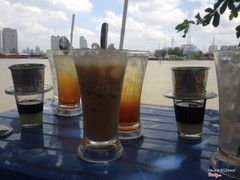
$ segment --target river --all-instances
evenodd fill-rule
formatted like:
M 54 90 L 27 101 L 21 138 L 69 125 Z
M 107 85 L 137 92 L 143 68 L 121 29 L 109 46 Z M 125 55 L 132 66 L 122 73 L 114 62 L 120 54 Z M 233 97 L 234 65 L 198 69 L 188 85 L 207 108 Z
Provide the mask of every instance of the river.
M 178 66 L 206 66 L 211 67 L 208 74 L 207 91 L 211 91 L 217 93 L 217 84 L 215 68 L 214 61 L 149 61 L 147 67 L 143 86 L 141 102 L 143 103 L 163 105 L 173 105 L 172 99 L 169 99 L 162 96 L 162 94 L 168 91 L 172 91 L 172 76 L 170 68 Z M 0 91 L 0 112 L 2 112 L 16 107 L 15 97 L 10 95 L 5 94 L 5 89 L 13 85 L 11 73 L 8 67 L 13 64 L 28 63 L 42 63 L 46 65 L 45 72 L 45 83 L 52 85 L 51 73 L 49 64 L 48 59 L 0 59 L 0 84 L 1 82 Z M 207 101 L 207 108 L 214 109 L 218 109 L 218 98 L 214 98 Z M 53 94 L 52 95 L 52 91 L 45 94 L 45 98 L 51 98 Z

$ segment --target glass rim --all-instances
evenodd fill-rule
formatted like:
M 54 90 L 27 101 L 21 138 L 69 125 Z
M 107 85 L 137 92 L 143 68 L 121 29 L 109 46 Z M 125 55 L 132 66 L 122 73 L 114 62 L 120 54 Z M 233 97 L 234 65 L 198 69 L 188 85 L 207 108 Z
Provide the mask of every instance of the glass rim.
M 23 70 L 27 69 L 25 70 L 34 69 L 42 69 L 46 67 L 46 65 L 38 63 L 23 63 L 21 64 L 16 64 L 9 66 L 9 69 L 12 70 Z

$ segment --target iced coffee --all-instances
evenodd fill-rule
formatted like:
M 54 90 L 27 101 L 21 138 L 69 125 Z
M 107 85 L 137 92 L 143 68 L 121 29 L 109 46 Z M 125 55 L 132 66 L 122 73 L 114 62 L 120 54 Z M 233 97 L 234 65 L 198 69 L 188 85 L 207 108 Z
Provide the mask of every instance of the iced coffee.
M 113 49 L 101 50 L 91 50 L 87 49 L 83 50 L 76 50 L 74 53 L 74 59 L 79 81 L 82 100 L 83 116 L 83 127 L 84 135 L 83 140 L 79 148 L 79 156 L 83 159 L 93 162 L 107 162 L 119 158 L 123 151 L 120 141 L 118 139 L 118 124 L 120 100 L 123 81 L 127 60 L 127 54 L 112 48 Z M 99 154 L 100 150 L 103 156 Z M 103 151 L 107 151 L 104 154 Z

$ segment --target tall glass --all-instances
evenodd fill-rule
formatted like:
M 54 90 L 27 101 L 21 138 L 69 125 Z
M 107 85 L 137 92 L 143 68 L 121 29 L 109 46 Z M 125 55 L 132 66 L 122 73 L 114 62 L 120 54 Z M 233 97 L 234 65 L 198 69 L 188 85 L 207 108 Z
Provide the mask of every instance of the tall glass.
M 211 160 L 211 164 L 214 169 L 223 170 L 219 172 L 231 177 L 235 178 L 240 179 L 240 92 L 240 51 L 218 51 L 214 52 L 214 56 L 217 76 L 219 97 L 219 110 L 220 114 L 219 129 L 219 137 L 218 148 L 214 155 L 212 156 Z
M 124 78 L 120 107 L 119 124 L 119 138 L 122 139 L 133 139 L 139 137 L 143 135 L 143 128 L 140 121 L 140 104 L 142 88 L 145 72 L 147 65 L 149 56 L 149 52 L 143 51 L 130 51 L 126 70 Z
M 55 114 L 59 115 L 60 116 L 76 116 L 81 114 L 80 97 L 80 92 L 78 79 L 77 74 L 74 63 L 72 52 L 69 50 L 52 50 L 50 51 L 49 52 L 49 58 L 51 58 L 54 60 L 57 78 L 58 88 L 58 104 L 56 108 Z
M 49 57 L 48 58 L 50 66 L 52 80 L 53 90 L 53 95 L 51 105 L 56 106 L 58 105 L 58 88 L 57 77 L 55 65 L 53 57 Z M 50 56 L 52 55 L 49 55 L 52 52 L 49 50 L 47 51 L 48 55 Z
M 105 163 L 119 158 L 123 152 L 123 148 L 118 138 L 118 124 L 120 100 L 123 81 L 127 60 L 127 53 L 111 48 L 109 49 L 97 49 L 93 50 L 87 49 L 82 49 L 74 51 L 74 59 L 79 81 L 82 99 L 83 117 L 83 139 L 78 149 L 78 156 L 84 160 L 97 163 Z

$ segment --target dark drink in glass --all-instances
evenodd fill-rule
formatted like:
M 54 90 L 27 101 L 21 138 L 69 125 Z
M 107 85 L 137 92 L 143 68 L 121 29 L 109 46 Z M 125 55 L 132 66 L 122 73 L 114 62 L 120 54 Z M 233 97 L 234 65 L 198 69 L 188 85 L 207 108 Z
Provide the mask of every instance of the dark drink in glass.
M 174 99 L 175 117 L 176 115 L 177 127 L 179 136 L 186 138 L 199 138 L 201 135 L 203 122 L 204 118 L 204 114 L 205 110 L 206 100 L 182 100 Z
M 20 118 L 21 126 L 25 128 L 31 128 L 36 127 L 42 124 L 43 112 L 43 105 L 44 93 L 39 93 L 41 94 L 27 95 L 16 95 L 16 101 L 17 107 L 19 114 Z

